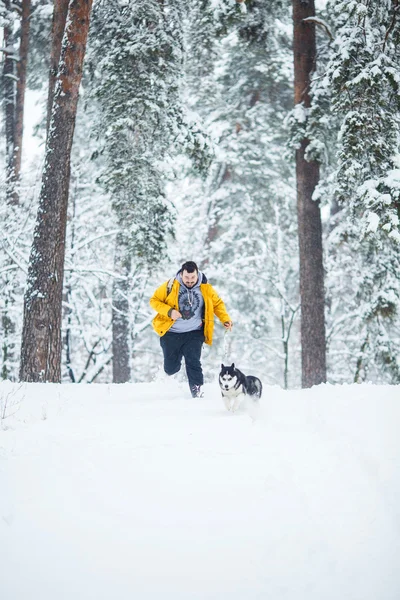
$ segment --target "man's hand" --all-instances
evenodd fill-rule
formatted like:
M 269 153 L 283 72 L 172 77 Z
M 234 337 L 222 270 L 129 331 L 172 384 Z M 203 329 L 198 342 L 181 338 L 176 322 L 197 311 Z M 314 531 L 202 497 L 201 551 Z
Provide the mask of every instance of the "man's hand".
M 182 317 L 181 313 L 178 311 L 174 309 L 173 308 L 170 314 L 170 317 L 174 320 L 176 320 Z
M 231 321 L 226 321 L 228 322 L 224 322 L 224 327 L 228 330 L 232 330 L 233 324 Z

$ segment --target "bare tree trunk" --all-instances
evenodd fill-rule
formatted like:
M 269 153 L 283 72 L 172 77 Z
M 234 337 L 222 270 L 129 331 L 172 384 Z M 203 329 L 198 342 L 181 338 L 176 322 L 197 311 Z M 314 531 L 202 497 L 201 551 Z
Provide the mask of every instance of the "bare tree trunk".
M 21 31 L 19 55 L 19 60 L 17 64 L 17 76 L 18 78 L 16 90 L 15 117 L 14 157 L 13 166 L 16 185 L 17 187 L 20 179 L 22 152 L 23 130 L 24 108 L 25 98 L 27 65 L 29 45 L 30 17 L 31 5 L 31 0 L 23 0 L 22 4 L 21 27 Z M 16 188 L 14 192 L 15 196 L 14 203 L 19 203 L 19 190 Z
M 207 219 L 208 227 L 206 237 L 204 241 L 203 256 L 204 257 L 200 262 L 200 268 L 203 270 L 209 266 L 210 256 L 210 250 L 212 245 L 218 237 L 220 230 L 220 221 L 222 216 L 221 211 L 215 212 L 215 202 L 209 199 L 207 209 Z M 231 179 L 232 175 L 230 166 L 225 163 L 221 163 L 219 166 L 217 175 L 214 183 L 212 187 L 212 191 L 213 193 L 219 189 L 222 185 Z
M 8 280 L 5 284 L 6 291 L 4 295 L 4 307 L 2 313 L 1 323 L 3 332 L 2 361 L 1 374 L 1 378 L 5 380 L 11 377 L 12 370 L 11 365 L 14 359 L 15 349 L 13 341 L 12 342 L 15 332 L 15 325 L 9 314 L 10 304 L 12 304 L 12 298 L 10 295 L 8 288 Z
M 54 0 L 52 27 L 52 41 L 50 61 L 48 98 L 47 105 L 47 134 L 49 129 L 50 124 L 53 101 L 55 87 L 61 53 L 63 37 L 64 33 L 69 4 L 69 0 Z
M 15 84 L 16 80 L 15 65 L 16 61 L 14 44 L 15 42 L 11 26 L 7 23 L 4 27 L 4 43 L 5 51 L 4 55 L 3 74 L 4 105 L 5 117 L 6 160 L 6 198 L 8 204 L 15 204 L 15 198 L 14 194 L 15 190 L 14 149 L 15 131 Z M 7 10 L 10 10 L 10 3 L 9 0 L 5 3 Z
M 365 381 L 367 374 L 367 367 L 364 361 L 366 351 L 369 345 L 369 335 L 367 334 L 365 339 L 361 347 L 357 361 L 356 365 L 356 369 L 354 377 L 354 383 L 361 383 Z
M 305 160 L 305 155 L 309 140 L 303 139 L 300 147 L 296 152 L 297 202 L 300 262 L 301 329 L 302 355 L 302 386 L 307 388 L 326 381 L 326 351 L 324 305 L 324 284 L 321 219 L 319 202 L 313 201 L 312 197 L 319 180 L 319 166 L 317 162 Z M 316 53 L 315 23 L 304 22 L 304 19 L 315 15 L 314 0 L 293 0 L 294 48 L 295 104 L 303 104 L 306 109 L 310 106 L 310 78 L 315 67 Z
M 63 339 L 63 345 L 65 349 L 66 361 L 66 368 L 72 383 L 76 382 L 74 371 L 72 364 L 72 314 L 71 304 L 72 294 L 71 277 L 73 277 L 73 272 L 71 272 L 68 277 L 65 278 L 64 284 L 63 301 L 64 303 L 63 318 L 66 322 L 65 335 Z M 75 247 L 75 235 L 76 213 L 76 188 L 73 194 L 70 194 L 72 202 L 72 213 L 70 221 L 70 227 L 71 247 L 70 245 L 71 254 L 73 254 Z
M 127 279 L 116 279 L 113 284 L 112 301 L 112 355 L 113 383 L 122 383 L 129 382 L 131 377 L 131 362 L 130 335 L 131 331 L 129 317 L 129 282 L 128 278 L 131 268 L 131 261 L 128 247 L 127 246 L 123 234 L 118 234 L 116 240 L 116 246 L 114 263 L 116 271 Z
M 38 212 L 28 271 L 27 286 L 24 299 L 24 317 L 21 354 L 20 377 L 22 381 L 42 381 L 61 382 L 61 349 L 62 294 L 64 270 L 66 227 L 70 173 L 70 158 L 83 65 L 88 33 L 92 0 L 71 0 L 53 103 L 52 114 L 47 141 Z
M 14 164 L 15 107 L 15 85 L 16 77 L 15 70 L 16 60 L 14 43 L 15 42 L 11 24 L 6 22 L 3 29 L 4 58 L 2 75 L 6 151 L 5 159 L 6 159 L 5 169 L 6 175 L 6 201 L 8 205 L 13 205 L 18 203 L 18 198 L 15 193 L 16 187 Z M 11 367 L 14 357 L 14 347 L 13 338 L 15 331 L 15 325 L 10 315 L 10 309 L 13 305 L 12 284 L 7 278 L 3 289 L 4 299 L 4 305 L 2 310 L 1 323 L 3 334 L 2 357 L 1 378 L 6 379 L 10 377 L 11 371 Z M 11 4 L 9 0 L 6 0 L 5 7 L 7 11 L 11 11 Z

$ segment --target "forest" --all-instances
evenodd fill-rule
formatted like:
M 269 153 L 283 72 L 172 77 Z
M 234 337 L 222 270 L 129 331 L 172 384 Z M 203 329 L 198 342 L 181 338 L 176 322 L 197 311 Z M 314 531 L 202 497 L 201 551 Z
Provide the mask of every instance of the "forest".
M 286 388 L 309 387 L 323 382 L 400 384 L 400 0 L 39 0 L 0 0 L 1 59 L 0 298 L 1 377 L 12 381 L 106 383 L 145 382 L 155 379 L 162 363 L 159 339 L 150 325 L 154 315 L 148 301 L 155 289 L 177 272 L 183 262 L 194 259 L 223 299 L 235 324 L 229 333 L 217 324 L 214 345 L 203 352 L 206 379 L 211 381 L 226 356 L 261 378 L 265 384 Z

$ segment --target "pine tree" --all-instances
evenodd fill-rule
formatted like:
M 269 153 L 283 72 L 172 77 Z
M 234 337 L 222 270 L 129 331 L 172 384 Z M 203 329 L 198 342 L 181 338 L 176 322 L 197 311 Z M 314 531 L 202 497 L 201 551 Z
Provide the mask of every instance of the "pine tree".
M 3 28 L 3 57 L 2 100 L 4 111 L 6 157 L 5 172 L 5 213 L 2 222 L 2 247 L 6 248 L 2 264 L 3 298 L 1 314 L 2 361 L 1 374 L 2 378 L 15 378 L 16 351 L 17 343 L 18 300 L 16 293 L 20 285 L 19 276 L 13 263 L 14 248 L 8 244 L 16 230 L 15 226 L 21 216 L 23 208 L 20 196 L 21 188 L 21 166 L 26 82 L 31 14 L 31 0 L 23 0 L 20 6 L 6 0 L 0 3 L 1 24 Z
M 306 155 L 310 140 L 306 138 L 301 139 L 296 152 L 297 203 L 298 215 L 300 263 L 301 329 L 302 359 L 302 386 L 307 387 L 326 381 L 326 348 L 324 311 L 325 307 L 322 241 L 322 227 L 319 200 L 312 198 L 319 181 L 319 163 Z M 316 54 L 316 44 L 315 23 L 306 20 L 315 17 L 314 0 L 305 4 L 300 0 L 293 0 L 294 46 L 295 111 L 303 113 L 306 120 L 311 103 L 310 91 L 312 74 L 315 68 Z
M 16 75 L 18 80 L 16 86 L 15 113 L 14 157 L 13 162 L 14 173 L 17 187 L 20 181 L 22 157 L 23 133 L 27 71 L 28 56 L 30 36 L 31 6 L 31 0 L 22 0 L 22 6 L 20 28 L 19 59 L 17 63 Z M 18 186 L 14 193 L 16 195 L 15 202 L 19 201 Z
M 338 328 L 352 352 L 353 380 L 364 381 L 367 376 L 396 383 L 400 382 L 400 368 L 398 359 L 400 238 L 399 225 L 399 167 L 400 101 L 399 52 L 400 30 L 397 0 L 373 3 L 362 0 L 353 0 L 349 2 L 328 3 L 328 17 L 334 25 L 335 37 L 326 74 L 327 85 L 331 87 L 332 109 L 340 124 L 337 146 L 337 171 L 335 195 L 341 209 L 338 224 L 331 236 L 331 247 L 336 264 L 332 266 L 331 282 L 341 279 L 346 285 L 342 310 L 348 315 L 347 322 L 352 324 L 345 330 Z
M 48 95 L 47 108 L 47 133 L 50 125 L 53 101 L 58 72 L 59 62 L 62 48 L 62 44 L 69 4 L 69 0 L 54 0 L 51 37 L 52 41 L 50 59 Z
M 227 304 L 235 322 L 231 351 L 240 353 L 241 364 L 258 370 L 268 382 L 289 385 L 288 362 L 293 340 L 293 317 L 298 313 L 298 273 L 293 165 L 287 159 L 283 150 L 287 133 L 283 122 L 293 102 L 290 25 L 290 15 L 281 3 L 247 2 L 245 8 L 230 2 L 193 2 L 187 36 L 192 59 L 186 64 L 189 109 L 201 119 L 214 141 L 216 155 L 205 183 L 197 180 L 189 171 L 190 183 L 189 192 L 179 192 L 179 181 L 173 191 L 179 195 L 178 226 L 179 257 L 185 257 L 189 251 L 217 287 Z M 206 372 L 215 370 L 215 363 L 205 357 Z M 289 383 L 298 383 L 292 372 Z
M 174 208 L 166 199 L 164 187 L 167 172 L 172 170 L 167 161 L 179 152 L 186 150 L 193 155 L 201 156 L 197 135 L 188 122 L 181 101 L 180 90 L 184 53 L 182 34 L 185 7 L 179 0 L 154 0 L 123 3 L 112 0 L 98 3 L 94 12 L 94 35 L 92 39 L 93 88 L 95 97 L 99 103 L 100 152 L 106 156 L 107 166 L 101 175 L 101 180 L 110 196 L 120 231 L 116 241 L 114 270 L 122 276 L 114 282 L 113 301 L 113 381 L 120 382 L 130 380 L 131 308 L 138 300 L 137 290 L 141 290 L 150 271 L 158 268 L 167 254 L 167 244 L 173 233 Z
M 91 0 L 71 0 L 69 7 L 69 13 L 60 62 L 57 86 L 53 103 L 52 117 L 46 147 L 46 153 L 35 233 L 31 252 L 24 306 L 24 322 L 22 340 L 20 378 L 24 381 L 52 381 L 57 382 L 61 380 L 61 331 L 62 297 L 65 251 L 66 220 L 68 201 L 70 170 L 70 158 L 82 70 L 90 19 Z

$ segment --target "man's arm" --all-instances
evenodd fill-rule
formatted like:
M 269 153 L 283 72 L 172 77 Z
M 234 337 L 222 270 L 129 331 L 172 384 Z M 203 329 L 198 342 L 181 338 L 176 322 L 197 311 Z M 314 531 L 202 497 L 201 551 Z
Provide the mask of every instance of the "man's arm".
M 168 316 L 174 320 L 181 318 L 181 313 L 163 301 L 167 298 L 167 293 L 168 281 L 160 286 L 154 293 L 149 302 L 152 308 L 158 313 L 164 316 Z
M 171 306 L 170 306 L 164 302 L 167 296 L 167 287 L 168 281 L 166 281 L 155 291 L 149 302 L 151 307 L 158 313 L 164 316 L 171 316 L 168 314 L 171 310 Z
M 224 303 L 212 286 L 211 285 L 212 293 L 212 298 L 214 313 L 219 319 L 223 324 L 226 329 L 231 329 L 233 324 L 231 319 L 227 311 Z

